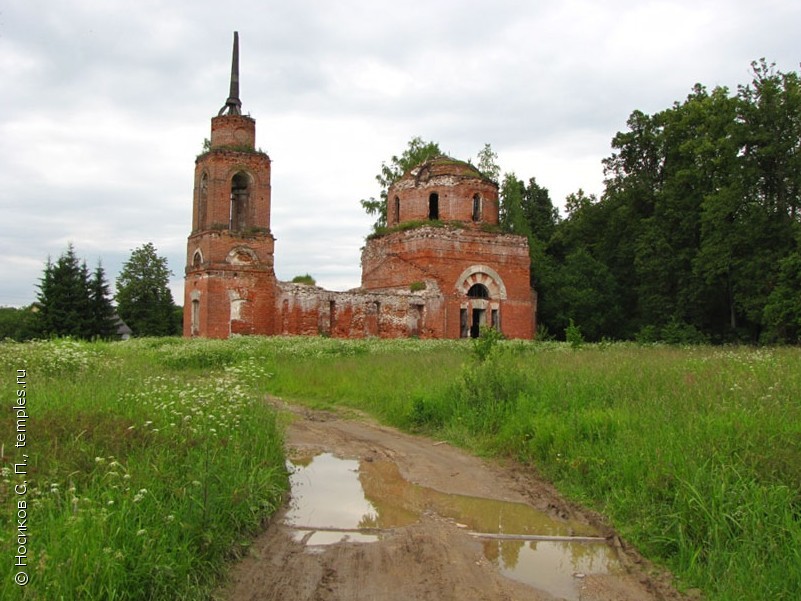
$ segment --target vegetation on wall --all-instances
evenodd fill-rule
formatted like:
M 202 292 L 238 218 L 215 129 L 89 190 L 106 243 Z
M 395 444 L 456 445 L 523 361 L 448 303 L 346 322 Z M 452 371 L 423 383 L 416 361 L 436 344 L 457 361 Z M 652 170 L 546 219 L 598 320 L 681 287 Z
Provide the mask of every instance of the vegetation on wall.
M 312 286 L 316 286 L 316 281 L 314 277 L 307 273 L 307 274 L 295 276 L 292 280 L 292 283 L 301 284 Z
M 381 171 L 375 178 L 381 188 L 378 200 L 374 197 L 360 200 L 361 205 L 368 215 L 377 217 L 373 226 L 374 232 L 387 226 L 386 202 L 388 190 L 391 185 L 400 179 L 405 172 L 426 160 L 442 154 L 438 144 L 434 142 L 427 142 L 418 136 L 411 139 L 401 156 L 393 155 L 388 162 L 382 162 Z

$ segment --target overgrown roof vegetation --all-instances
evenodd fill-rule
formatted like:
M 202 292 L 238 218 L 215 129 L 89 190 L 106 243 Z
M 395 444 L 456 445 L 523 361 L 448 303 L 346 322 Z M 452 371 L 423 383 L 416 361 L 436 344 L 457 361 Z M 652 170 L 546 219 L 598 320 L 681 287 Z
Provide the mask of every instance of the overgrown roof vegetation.
M 314 277 L 307 273 L 308 274 L 299 275 L 295 276 L 291 281 L 292 283 L 312 286 L 316 286 L 316 281 Z
M 468 228 L 468 223 L 463 221 L 455 220 L 409 220 L 390 227 L 377 227 L 372 233 L 367 236 L 368 240 L 380 238 L 394 233 L 413 230 L 426 227 L 434 228 L 455 230 Z M 481 231 L 496 233 L 503 233 L 500 226 L 494 224 L 482 223 L 480 227 Z

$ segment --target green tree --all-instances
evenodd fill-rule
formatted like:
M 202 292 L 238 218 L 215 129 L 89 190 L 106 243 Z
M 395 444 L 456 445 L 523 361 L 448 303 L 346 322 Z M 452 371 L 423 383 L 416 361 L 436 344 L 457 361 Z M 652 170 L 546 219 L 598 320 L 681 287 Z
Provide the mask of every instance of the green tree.
M 116 299 L 120 318 L 126 322 L 136 336 L 161 336 L 177 334 L 174 319 L 175 306 L 169 286 L 169 279 L 172 274 L 168 267 L 166 258 L 159 257 L 153 243 L 148 243 L 133 250 L 129 259 L 124 265 L 116 281 Z
M 45 336 L 71 336 L 79 338 L 92 338 L 91 312 L 89 292 L 89 277 L 86 263 L 79 260 L 71 242 L 65 251 L 54 264 L 49 258 L 40 281 L 37 299 L 39 306 L 37 317 L 39 331 Z
M 493 150 L 490 144 L 486 143 L 482 149 L 477 155 L 478 163 L 477 167 L 481 174 L 497 184 L 500 180 L 500 168 L 497 163 L 498 155 Z
M 382 162 L 381 172 L 375 177 L 381 188 L 379 199 L 373 198 L 359 200 L 361 205 L 368 215 L 377 217 L 372 229 L 376 230 L 387 225 L 386 203 L 388 190 L 390 186 L 401 178 L 407 171 L 426 160 L 442 154 L 438 144 L 434 142 L 427 142 L 418 136 L 411 139 L 401 156 L 393 155 L 389 162 Z
M 7 339 L 15 340 L 20 342 L 33 339 L 37 336 L 38 332 L 36 320 L 35 306 L 23 307 L 25 308 L 5 307 L 0 307 L 0 341 Z
M 698 83 L 685 100 L 653 115 L 634 110 L 627 123 L 627 130 L 613 137 L 613 154 L 604 161 L 606 188 L 599 201 L 580 192 L 566 199 L 567 218 L 555 221 L 548 239 L 548 218 L 533 217 L 527 210 L 538 206 L 546 216 L 548 203 L 529 199 L 538 192 L 531 181 L 527 187 L 520 182 L 503 187 L 510 201 L 520 198 L 532 237 L 532 271 L 539 294 L 540 322 L 556 333 L 563 330 L 571 316 L 591 338 L 599 332 L 627 338 L 639 331 L 663 332 L 675 339 L 771 339 L 792 340 L 796 335 L 796 298 L 801 296 L 796 272 L 801 208 L 801 84 L 797 73 L 781 73 L 763 60 L 753 63 L 753 81 L 733 95 L 724 87 L 710 91 Z M 590 290 L 598 288 L 619 319 L 598 318 Z M 514 231 L 514 204 L 505 213 Z
M 499 224 L 504 232 L 527 236 L 531 233 L 523 208 L 524 197 L 526 192 L 525 184 L 511 171 L 504 174 L 499 193 Z
M 559 267 L 555 280 L 549 289 L 552 306 L 546 320 L 542 320 L 550 332 L 566 332 L 573 319 L 580 327 L 582 333 L 587 340 L 596 341 L 605 336 L 610 337 L 618 333 L 622 316 L 618 302 L 618 296 L 614 277 L 603 263 L 594 258 L 586 249 L 577 249 L 569 254 Z
M 531 234 L 543 242 L 548 242 L 551 238 L 560 219 L 558 210 L 553 204 L 548 189 L 539 185 L 533 176 L 523 190 L 522 207 L 522 213 L 528 225 L 528 229 Z
M 580 188 L 576 193 L 572 193 L 567 196 L 565 202 L 565 210 L 569 218 L 577 212 L 597 202 L 597 198 L 593 195 L 587 195 L 582 188 Z
M 102 264 L 98 263 L 88 283 L 90 313 L 92 337 L 107 339 L 113 338 L 116 333 L 116 317 L 105 273 Z
M 777 281 L 766 303 L 763 316 L 766 329 L 763 335 L 763 339 L 768 342 L 801 343 L 801 250 L 797 249 L 780 261 Z M 800 229 L 798 247 L 801 247 L 801 227 Z

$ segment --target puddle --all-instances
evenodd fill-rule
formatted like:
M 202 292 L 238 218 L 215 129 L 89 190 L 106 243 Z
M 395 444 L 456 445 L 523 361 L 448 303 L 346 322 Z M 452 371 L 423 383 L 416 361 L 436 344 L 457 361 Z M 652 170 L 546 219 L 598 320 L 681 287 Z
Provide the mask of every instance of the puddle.
M 395 511 L 381 503 L 368 500 L 361 482 L 360 462 L 356 460 L 339 459 L 328 452 L 315 457 L 290 461 L 290 482 L 292 497 L 285 521 L 296 529 L 295 537 L 300 541 L 306 537 L 306 545 L 325 545 L 347 540 L 355 542 L 373 542 L 380 536 L 379 530 L 410 525 L 417 521 L 418 514 L 406 511 Z
M 429 511 L 450 519 L 480 538 L 486 557 L 506 575 L 568 600 L 578 599 L 583 575 L 610 573 L 618 566 L 615 551 L 603 542 L 590 540 L 599 533 L 590 526 L 578 522 L 558 521 L 524 504 L 444 493 L 405 481 L 395 464 L 389 461 L 363 461 L 339 459 L 328 452 L 309 458 L 294 459 L 290 464 L 292 500 L 284 521 L 295 529 L 295 537 L 312 549 L 342 541 L 371 542 L 378 540 L 386 530 L 415 524 L 423 512 Z M 555 540 L 487 539 L 480 534 L 499 537 L 514 536 Z M 563 541 L 559 537 L 586 537 L 590 539 L 579 542 Z
M 600 575 L 613 573 L 618 569 L 619 564 L 615 550 L 603 542 L 518 541 L 491 541 L 483 541 L 484 555 L 497 566 L 504 575 L 547 592 L 555 597 L 573 601 L 579 601 L 583 578 L 589 575 Z

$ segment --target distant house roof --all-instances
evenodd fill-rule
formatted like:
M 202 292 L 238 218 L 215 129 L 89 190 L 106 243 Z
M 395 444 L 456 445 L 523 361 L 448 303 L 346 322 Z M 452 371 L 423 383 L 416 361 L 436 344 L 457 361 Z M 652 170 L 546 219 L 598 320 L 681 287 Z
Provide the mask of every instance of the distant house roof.
M 132 330 L 116 313 L 114 316 L 116 329 L 116 333 L 119 338 L 123 340 L 129 339 L 133 334 Z

